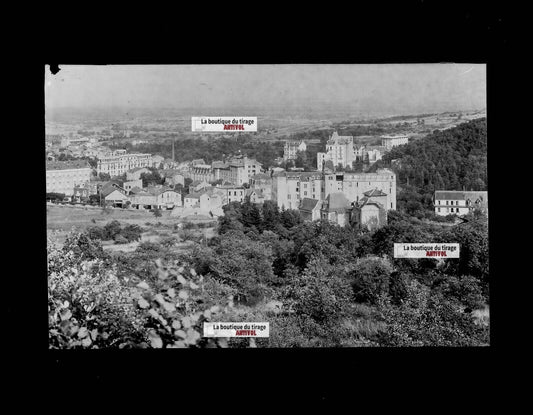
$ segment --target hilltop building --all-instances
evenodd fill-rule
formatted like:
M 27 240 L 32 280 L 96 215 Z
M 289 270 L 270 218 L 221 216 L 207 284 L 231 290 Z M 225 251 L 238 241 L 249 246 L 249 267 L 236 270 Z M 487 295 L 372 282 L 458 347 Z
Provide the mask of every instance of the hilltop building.
M 326 145 L 326 153 L 320 152 L 317 153 L 317 169 L 322 172 L 325 162 L 330 160 L 335 168 L 339 165 L 343 167 L 351 167 L 353 162 L 356 161 L 356 153 L 354 146 L 353 136 L 341 136 L 335 131 L 327 142 Z
M 407 135 L 383 135 L 385 136 L 381 136 L 382 146 L 386 148 L 387 150 L 391 150 L 394 147 L 401 145 L 407 144 L 409 139 Z

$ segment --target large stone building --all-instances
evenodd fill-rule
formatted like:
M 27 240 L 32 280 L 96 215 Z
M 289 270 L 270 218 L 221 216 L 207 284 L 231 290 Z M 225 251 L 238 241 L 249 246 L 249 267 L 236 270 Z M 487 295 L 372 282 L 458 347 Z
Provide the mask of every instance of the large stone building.
M 353 225 L 359 228 L 366 228 L 370 230 L 373 230 L 387 224 L 387 211 L 385 207 L 387 204 L 387 195 L 379 189 L 374 189 L 364 193 L 364 197 L 354 204 L 352 211 L 351 219 L 352 225 Z
M 228 182 L 234 185 L 241 186 L 246 183 L 249 183 L 251 177 L 261 172 L 261 168 L 262 164 L 255 160 L 245 157 L 236 157 L 227 162 L 215 161 L 210 165 L 198 163 L 199 159 L 193 162 L 185 176 L 195 180 L 211 182 L 220 180 L 224 182 Z
M 302 200 L 306 198 L 320 200 L 325 200 L 331 193 L 341 193 L 354 205 L 366 196 L 365 192 L 377 189 L 386 196 L 382 200 L 384 210 L 396 209 L 396 175 L 389 169 L 380 169 L 374 173 L 346 173 L 300 172 L 280 172 L 273 174 L 272 195 L 272 200 L 275 200 L 280 208 L 291 209 L 299 209 Z
M 394 147 L 408 143 L 408 136 L 406 135 L 384 135 L 386 136 L 381 136 L 382 146 L 386 148 L 388 150 L 392 149 Z
M 293 160 L 297 159 L 297 153 L 300 151 L 305 151 L 307 150 L 307 146 L 305 142 L 303 141 L 286 141 L 284 147 L 284 155 L 283 157 L 284 161 Z
M 324 174 L 320 172 L 284 172 L 274 173 L 272 177 L 272 200 L 275 200 L 280 208 L 291 209 L 298 209 L 302 199 L 307 198 L 321 200 L 325 198 Z
M 273 180 L 270 174 L 264 173 L 260 173 L 255 175 L 250 178 L 250 187 L 257 192 L 257 194 L 262 196 L 264 200 L 272 200 L 272 184 Z
M 335 168 L 339 165 L 343 167 L 351 167 L 353 162 L 356 161 L 356 152 L 354 146 L 353 136 L 339 136 L 337 132 L 335 131 L 327 142 L 326 147 L 326 153 L 318 152 L 317 155 L 317 169 L 321 171 L 323 168 L 326 161 L 330 160 Z
M 121 175 L 135 168 L 152 167 L 153 165 L 152 155 L 147 153 L 132 153 L 128 154 L 125 150 L 116 150 L 107 155 L 99 156 L 97 164 L 97 173 L 107 173 L 112 177 Z
M 442 216 L 446 216 L 452 214 L 459 216 L 467 214 L 475 209 L 479 209 L 488 214 L 488 191 L 435 191 L 434 202 L 435 214 Z
M 334 222 L 341 226 L 347 226 L 350 222 L 350 217 L 352 209 L 352 205 L 350 202 L 342 192 L 335 192 L 328 195 L 322 203 L 320 213 L 322 219 Z
M 64 196 L 73 196 L 75 187 L 84 186 L 90 182 L 92 170 L 86 161 L 47 161 L 46 166 L 46 193 L 61 193 L 66 195 Z

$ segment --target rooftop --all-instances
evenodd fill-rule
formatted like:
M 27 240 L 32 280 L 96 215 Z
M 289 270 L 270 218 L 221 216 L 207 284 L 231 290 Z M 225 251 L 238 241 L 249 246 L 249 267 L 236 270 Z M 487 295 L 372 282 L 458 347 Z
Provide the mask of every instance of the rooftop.
M 464 200 L 473 198 L 478 199 L 476 198 L 481 198 L 482 200 L 486 200 L 488 196 L 488 191 L 435 191 L 435 199 L 440 200 Z
M 365 192 L 364 191 L 364 195 L 368 197 L 372 197 L 387 196 L 386 193 L 385 193 L 378 189 L 372 189 L 372 190 Z
M 307 211 L 311 211 L 316 208 L 320 201 L 316 199 L 308 198 L 303 198 L 299 208 L 299 210 Z
M 330 193 L 326 198 L 328 210 L 343 209 L 347 209 L 351 207 L 351 205 L 349 201 L 343 193 L 339 192 L 334 192 L 336 193 Z
M 46 161 L 46 170 L 61 170 L 74 169 L 78 169 L 91 168 L 86 160 L 74 160 L 70 161 Z

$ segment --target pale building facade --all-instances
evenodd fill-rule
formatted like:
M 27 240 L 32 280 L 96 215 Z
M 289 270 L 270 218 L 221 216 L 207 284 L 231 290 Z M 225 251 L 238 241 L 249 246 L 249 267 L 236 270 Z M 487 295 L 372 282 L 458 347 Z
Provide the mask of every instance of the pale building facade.
M 292 209 L 298 209 L 303 198 L 309 198 L 319 200 L 325 200 L 331 193 L 342 193 L 352 203 L 356 203 L 365 196 L 365 192 L 376 189 L 380 190 L 385 195 L 384 204 L 385 210 L 396 209 L 396 178 L 395 173 L 387 169 L 381 169 L 374 173 L 331 173 L 313 172 L 281 172 L 273 175 L 272 197 L 277 203 L 279 208 Z
M 479 209 L 488 213 L 488 191 L 435 191 L 434 202 L 435 214 L 441 216 L 445 216 L 452 214 L 459 216 L 467 214 L 475 209 Z
M 333 164 L 335 168 L 339 165 L 343 167 L 351 167 L 353 162 L 356 161 L 356 152 L 354 146 L 353 136 L 341 136 L 335 131 L 327 142 L 326 145 L 326 153 L 321 152 L 317 153 L 317 169 L 321 171 L 323 168 L 326 161 L 330 160 Z
M 52 162 L 48 161 L 46 165 L 46 193 L 61 193 L 71 197 L 74 193 L 74 187 L 84 186 L 91 181 L 92 170 L 88 164 L 84 161 L 70 161 L 62 162 L 58 161 Z
M 144 167 L 152 167 L 153 165 L 152 155 L 147 153 L 132 153 L 128 154 L 125 150 L 117 150 L 109 154 L 98 158 L 97 167 L 97 173 L 108 173 L 111 177 L 121 175 L 135 168 Z
M 305 142 L 303 141 L 296 142 L 286 141 L 284 147 L 284 155 L 283 157 L 284 161 L 293 160 L 297 159 L 297 153 L 300 151 L 305 151 L 307 150 L 307 146 Z
M 407 135 L 384 135 L 386 136 L 381 136 L 382 146 L 389 150 L 397 146 L 407 144 L 409 139 Z

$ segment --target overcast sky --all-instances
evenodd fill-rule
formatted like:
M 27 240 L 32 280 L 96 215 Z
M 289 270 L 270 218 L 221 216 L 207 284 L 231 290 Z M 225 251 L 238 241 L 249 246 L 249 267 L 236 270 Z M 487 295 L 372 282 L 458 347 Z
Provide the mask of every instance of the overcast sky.
M 261 107 L 292 106 L 323 107 L 348 106 L 355 111 L 368 112 L 381 111 L 400 114 L 467 109 L 481 109 L 486 107 L 486 67 L 482 64 L 437 64 L 323 65 L 112 65 L 102 66 L 80 65 L 60 65 L 60 71 L 52 76 L 47 65 L 45 81 L 45 105 L 48 110 L 64 107 L 87 108 L 116 106 L 130 108 L 147 107 L 151 108 L 164 107 L 177 109 L 187 107 Z

